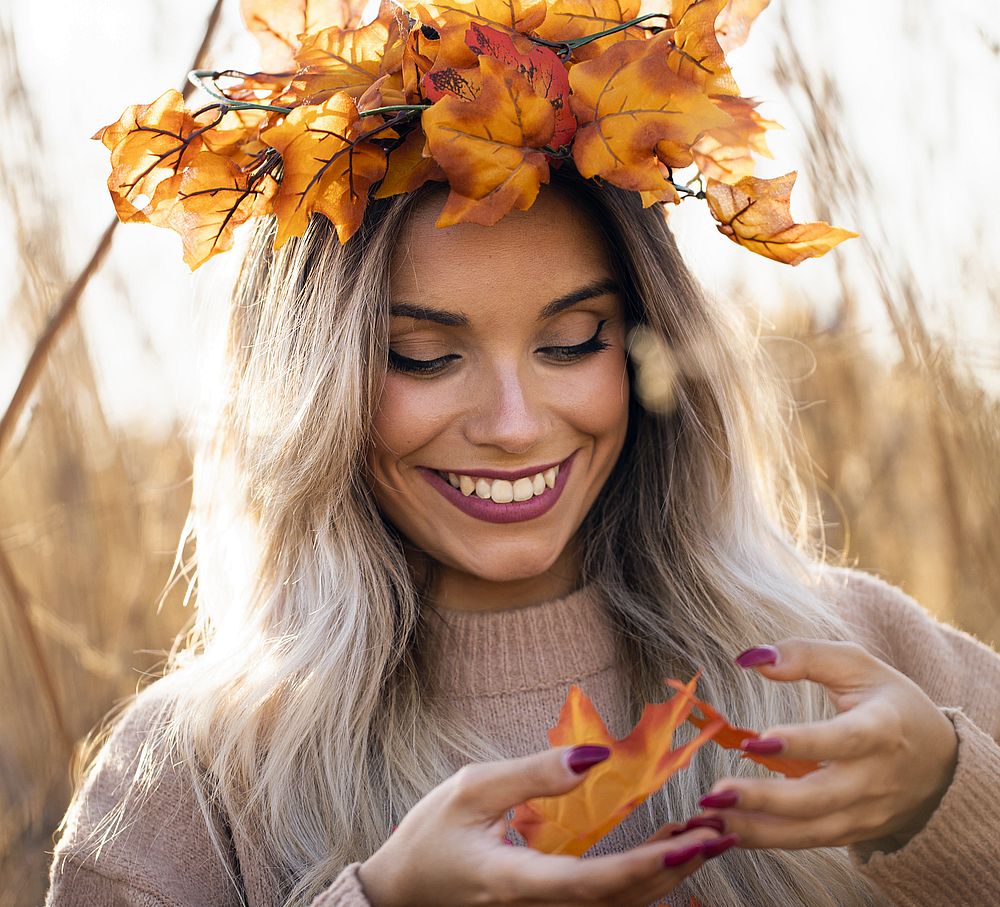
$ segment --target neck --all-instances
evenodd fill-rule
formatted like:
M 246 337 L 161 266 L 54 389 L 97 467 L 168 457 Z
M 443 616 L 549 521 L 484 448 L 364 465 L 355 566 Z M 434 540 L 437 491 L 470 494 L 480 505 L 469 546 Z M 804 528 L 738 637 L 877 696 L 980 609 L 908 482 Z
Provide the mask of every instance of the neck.
M 429 601 L 434 607 L 467 611 L 492 611 L 522 608 L 567 596 L 578 587 L 580 571 L 579 560 L 575 547 L 571 543 L 549 569 L 536 576 L 504 581 L 495 581 L 440 565 L 435 565 L 435 580 Z

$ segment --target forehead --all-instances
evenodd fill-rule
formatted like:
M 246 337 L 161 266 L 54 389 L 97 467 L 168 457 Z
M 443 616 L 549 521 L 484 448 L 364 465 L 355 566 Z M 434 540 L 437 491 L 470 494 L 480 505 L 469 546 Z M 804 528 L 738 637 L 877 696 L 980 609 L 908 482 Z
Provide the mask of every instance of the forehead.
M 550 299 L 572 291 L 596 279 L 612 275 L 604 240 L 585 208 L 561 190 L 545 187 L 528 211 L 512 211 L 494 225 L 461 224 L 440 229 L 434 225 L 446 197 L 445 189 L 425 197 L 411 215 L 393 256 L 391 284 L 393 300 L 410 300 L 416 296 L 421 302 L 457 306 L 468 312 L 502 301 L 508 305 L 519 302 L 543 304 Z

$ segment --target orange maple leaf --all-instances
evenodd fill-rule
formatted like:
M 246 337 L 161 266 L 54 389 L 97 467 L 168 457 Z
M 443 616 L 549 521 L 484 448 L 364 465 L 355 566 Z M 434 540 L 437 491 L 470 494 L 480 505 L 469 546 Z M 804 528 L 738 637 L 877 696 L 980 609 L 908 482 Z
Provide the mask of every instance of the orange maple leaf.
M 171 88 L 150 104 L 129 106 L 117 122 L 104 127 L 93 136 L 111 150 L 112 171 L 107 182 L 119 219 L 123 222 L 150 222 L 164 225 L 173 201 L 167 193 L 156 194 L 161 184 L 183 170 L 202 148 L 206 129 L 212 123 L 199 123 L 185 107 L 181 93 Z
M 440 34 L 440 45 L 439 56 L 443 56 L 443 62 L 458 68 L 475 65 L 475 56 L 466 43 L 466 34 L 470 24 L 477 23 L 510 33 L 517 32 L 525 34 L 534 30 L 546 17 L 546 0 L 438 0 L 424 3 L 419 0 L 401 0 L 402 6 L 423 24 L 433 26 Z
M 371 138 L 384 124 L 380 116 L 361 118 L 354 100 L 344 92 L 338 92 L 321 104 L 295 108 L 280 124 L 269 129 L 262 136 L 263 140 L 282 154 L 284 173 L 279 190 L 274 199 L 274 210 L 278 220 L 275 248 L 280 248 L 290 237 L 303 235 L 313 211 L 326 215 L 336 226 L 339 239 L 344 244 L 360 225 L 367 202 L 369 188 L 386 174 L 386 152 L 365 138 Z
M 205 132 L 202 138 L 206 149 L 219 155 L 230 158 L 241 167 L 249 166 L 266 150 L 266 146 L 260 138 L 260 132 L 269 125 L 275 115 L 268 111 L 253 109 L 233 109 L 227 111 L 218 125 Z
M 752 25 L 761 12 L 769 5 L 770 0 L 729 0 L 727 5 L 720 14 L 716 22 L 716 29 L 720 44 L 726 52 L 745 43 Z
M 401 66 L 406 103 L 416 104 L 425 99 L 421 82 L 425 75 L 434 66 L 440 46 L 440 38 L 431 28 L 415 27 L 407 35 L 404 45 Z
M 241 11 L 244 22 L 249 31 L 255 35 L 261 45 L 263 55 L 262 68 L 273 72 L 294 68 L 294 55 L 299 46 L 299 36 L 312 33 L 330 26 L 348 27 L 356 25 L 365 6 L 365 0 L 241 0 Z
M 557 724 L 547 732 L 551 746 L 598 744 L 611 748 L 611 757 L 589 770 L 586 779 L 576 788 L 562 796 L 534 798 L 516 807 L 511 825 L 524 836 L 530 846 L 543 852 L 579 856 L 617 825 L 630 813 L 663 785 L 671 775 L 688 764 L 693 755 L 723 724 L 721 719 L 703 728 L 695 738 L 673 749 L 673 733 L 688 717 L 694 702 L 695 677 L 668 701 L 646 706 L 639 722 L 626 738 L 617 741 L 608 731 L 594 705 L 577 685 L 571 687 Z
M 776 179 L 763 179 L 747 176 L 733 186 L 709 178 L 706 188 L 706 195 L 712 215 L 719 223 L 718 230 L 735 242 L 763 256 L 779 262 L 795 265 L 809 258 L 822 256 L 840 243 L 859 234 L 820 222 L 804 224 L 795 223 L 790 213 L 790 196 L 797 174 L 792 172 Z
M 446 174 L 432 157 L 423 155 L 426 139 L 421 129 L 414 129 L 407 134 L 401 144 L 389 152 L 387 173 L 374 192 L 375 198 L 384 198 L 411 191 L 429 180 L 446 180 Z
M 171 209 L 167 224 L 182 236 L 185 261 L 193 271 L 215 254 L 226 251 L 232 246 L 234 228 L 250 218 L 267 213 L 278 185 L 270 172 L 262 171 L 255 175 L 240 168 L 232 159 L 207 151 L 201 151 L 186 169 L 164 184 L 165 190 L 177 196 L 177 202 Z
M 544 21 L 535 30 L 535 34 L 544 39 L 555 42 L 568 41 L 601 32 L 636 18 L 639 14 L 640 0 L 554 0 L 549 5 Z M 617 41 L 645 38 L 644 33 L 638 28 L 632 27 L 579 46 L 573 50 L 573 58 L 578 61 L 585 61 L 597 56 Z
M 553 107 L 545 98 L 534 92 L 529 82 L 518 73 L 492 57 L 480 56 L 482 86 L 480 92 L 471 102 L 447 95 L 422 113 L 422 126 L 431 153 L 447 175 L 451 191 L 437 223 L 440 228 L 464 221 L 491 226 L 513 208 L 524 210 L 532 206 L 541 185 L 549 180 L 549 164 L 543 149 L 552 139 L 555 119 Z
M 378 17 L 367 25 L 357 28 L 328 27 L 305 37 L 295 57 L 299 69 L 291 84 L 303 103 L 315 103 L 336 92 L 343 91 L 357 99 L 375 81 L 384 75 L 396 75 L 392 82 L 383 84 L 382 92 L 387 104 L 404 104 L 403 81 L 401 70 L 405 38 L 397 14 L 398 8 L 388 0 L 382 0 Z
M 671 0 L 671 21 L 674 27 L 671 35 L 673 47 L 668 56 L 668 62 L 671 69 L 681 77 L 692 81 L 703 88 L 707 95 L 739 95 L 739 90 L 728 66 L 716 32 L 716 20 L 720 12 L 727 4 L 727 0 Z
M 695 697 L 692 705 L 702 712 L 702 718 L 692 713 L 686 718 L 691 724 L 700 729 L 714 726 L 721 721 L 721 728 L 713 735 L 713 742 L 726 749 L 739 750 L 742 742 L 748 739 L 757 739 L 762 735 L 750 729 L 734 726 L 709 704 Z M 742 756 L 765 766 L 771 770 L 793 778 L 801 777 L 820 768 L 820 763 L 810 760 L 793 759 L 780 756 L 758 755 L 742 752 Z M 677 680 L 667 680 L 668 685 L 678 691 L 685 690 L 685 685 Z
M 474 53 L 491 57 L 500 61 L 515 70 L 528 81 L 534 92 L 547 99 L 555 112 L 554 132 L 551 142 L 554 147 L 565 145 L 571 141 L 577 125 L 569 103 L 570 87 L 565 65 L 553 51 L 532 42 L 523 36 L 510 34 L 476 22 L 469 26 L 466 37 L 466 43 Z
M 782 128 L 776 122 L 764 119 L 755 111 L 760 102 L 748 98 L 723 96 L 714 98 L 715 103 L 732 117 L 732 124 L 708 130 L 700 136 L 691 149 L 695 164 L 704 176 L 732 184 L 754 173 L 754 153 L 770 158 L 772 155 L 766 143 L 765 134 L 768 129 Z
M 573 146 L 573 155 L 578 171 L 586 178 L 597 176 L 626 189 L 674 197 L 674 191 L 658 160 L 670 166 L 685 166 L 691 162 L 691 145 L 703 131 L 730 124 L 731 120 L 695 83 L 680 77 L 668 67 L 667 56 L 672 46 L 670 33 L 666 31 L 648 40 L 617 42 L 597 59 L 572 66 L 568 76 L 572 88 L 571 105 L 579 123 Z

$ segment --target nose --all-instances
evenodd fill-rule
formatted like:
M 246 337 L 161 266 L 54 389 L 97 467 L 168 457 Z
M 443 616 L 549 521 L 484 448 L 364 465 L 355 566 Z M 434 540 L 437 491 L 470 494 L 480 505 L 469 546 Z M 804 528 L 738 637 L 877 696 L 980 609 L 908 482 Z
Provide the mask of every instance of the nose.
M 515 364 L 495 367 L 489 375 L 481 374 L 475 382 L 475 387 L 469 387 L 468 407 L 464 427 L 465 437 L 471 444 L 495 448 L 506 453 L 520 455 L 528 453 L 542 441 L 551 429 L 551 414 L 538 381 L 521 374 Z

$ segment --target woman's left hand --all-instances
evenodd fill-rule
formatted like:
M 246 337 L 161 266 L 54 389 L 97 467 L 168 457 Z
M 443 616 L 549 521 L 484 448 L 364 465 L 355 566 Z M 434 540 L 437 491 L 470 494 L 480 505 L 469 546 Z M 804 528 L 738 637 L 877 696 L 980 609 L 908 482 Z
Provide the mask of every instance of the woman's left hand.
M 790 639 L 776 645 L 750 649 L 736 660 L 773 681 L 809 680 L 825 685 L 839 714 L 828 721 L 771 728 L 743 749 L 824 763 L 820 769 L 800 778 L 724 778 L 701 801 L 708 814 L 723 818 L 726 832 L 736 833 L 743 847 L 795 849 L 845 845 L 887 839 L 893 848 L 901 846 L 924 826 L 950 784 L 957 758 L 957 738 L 953 725 L 916 683 L 853 643 Z

